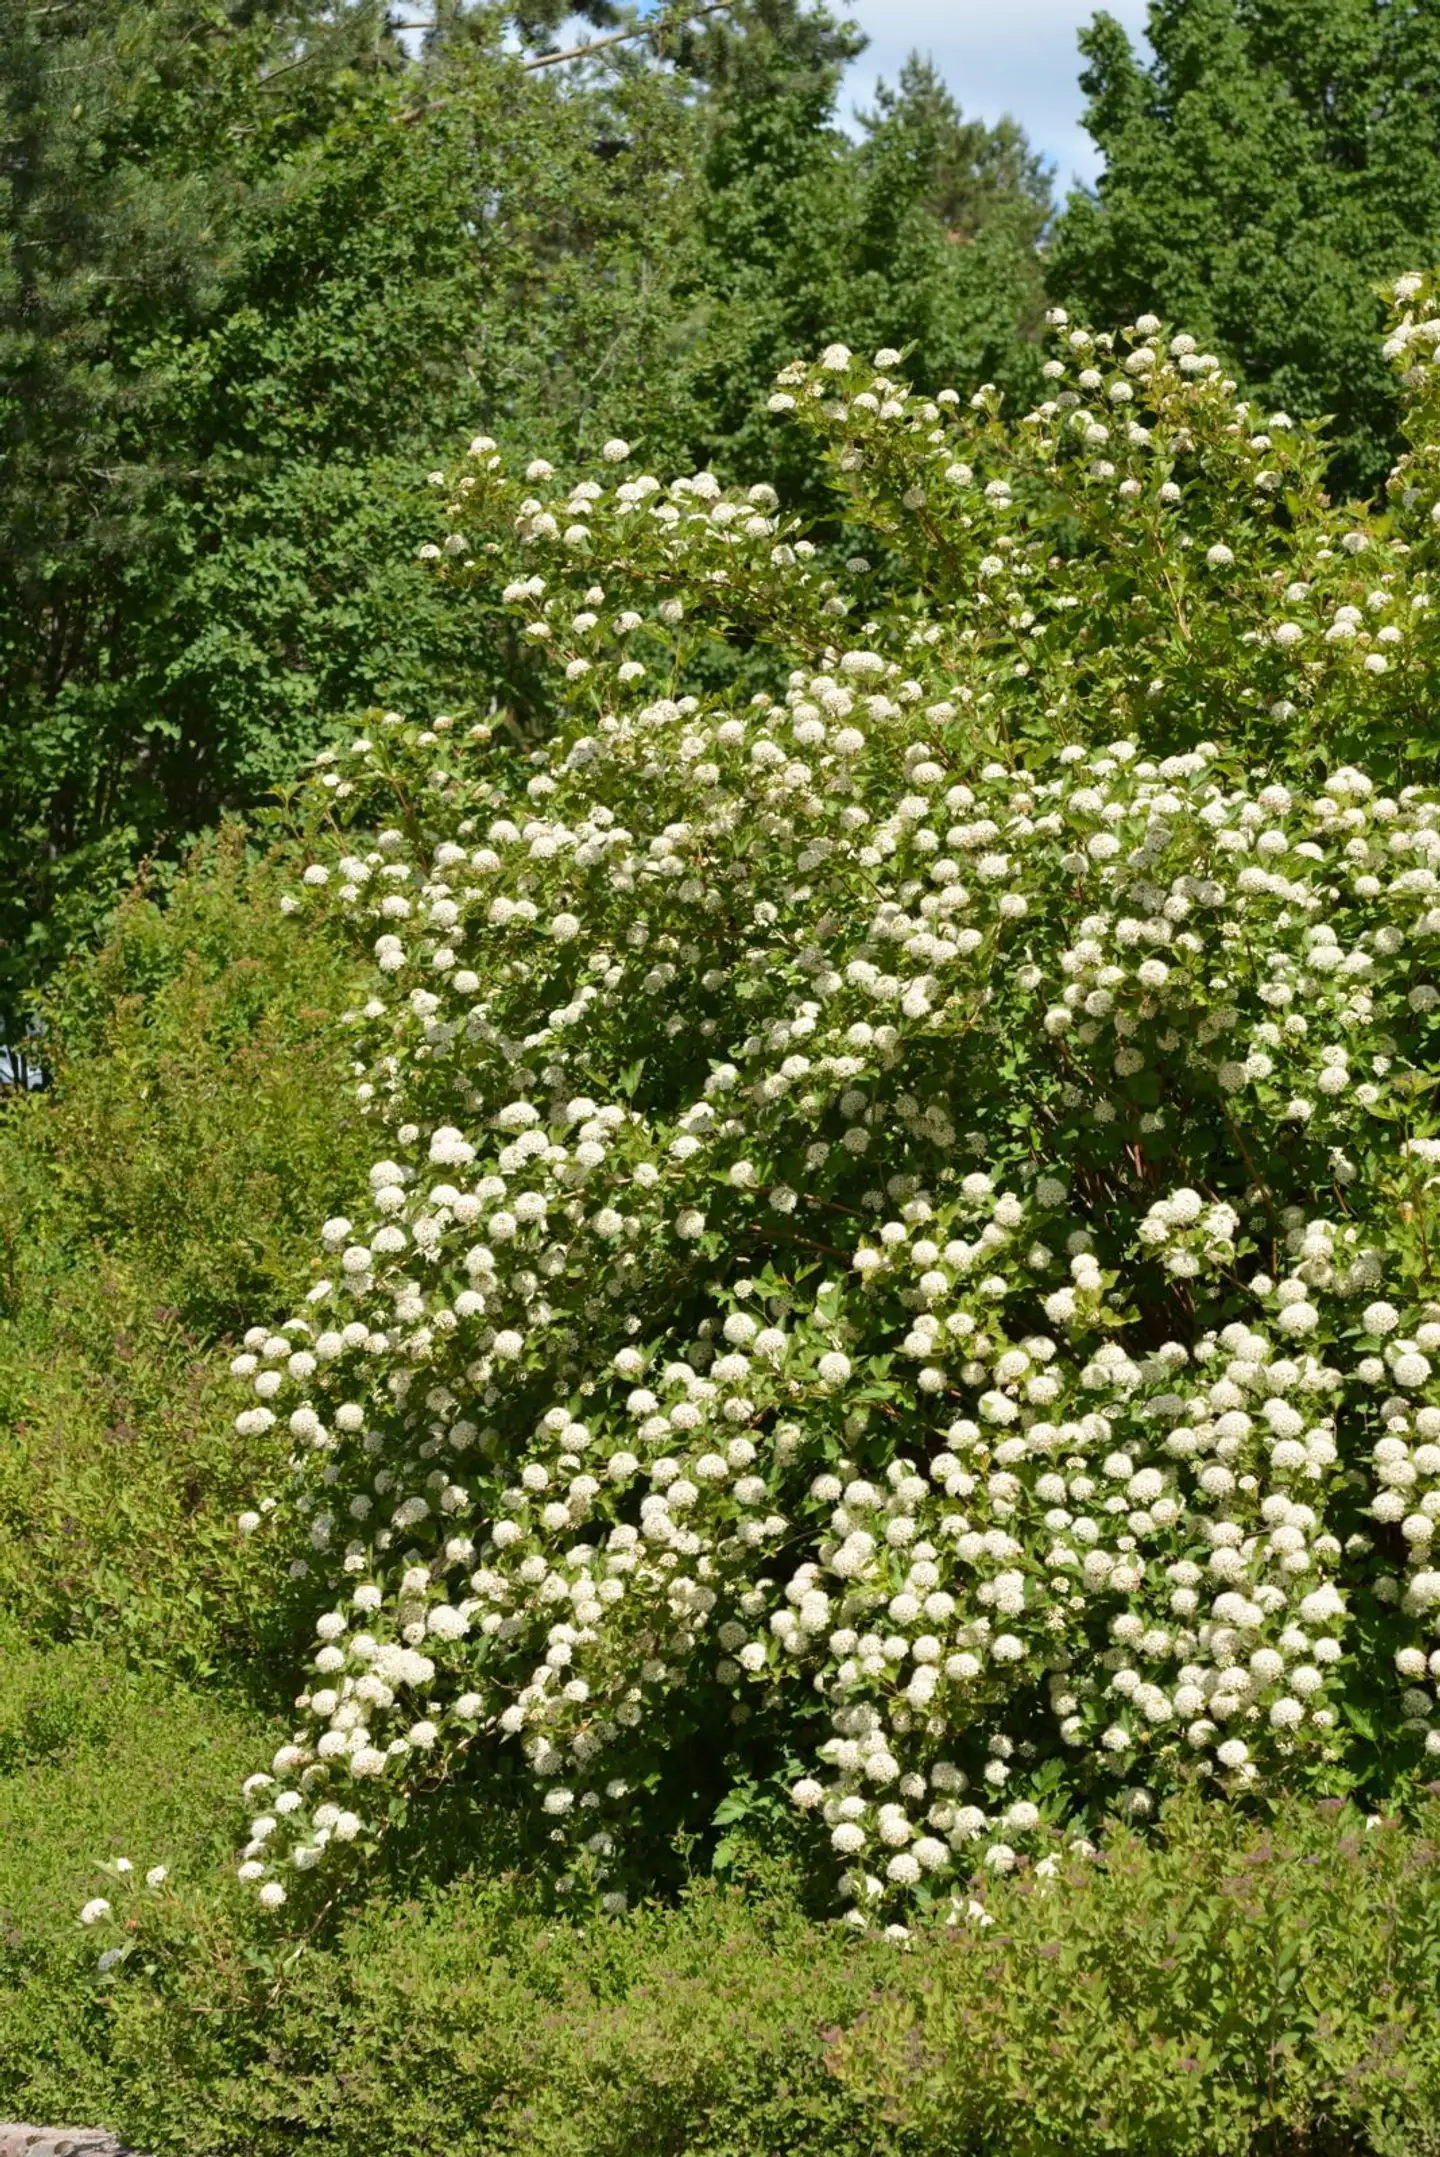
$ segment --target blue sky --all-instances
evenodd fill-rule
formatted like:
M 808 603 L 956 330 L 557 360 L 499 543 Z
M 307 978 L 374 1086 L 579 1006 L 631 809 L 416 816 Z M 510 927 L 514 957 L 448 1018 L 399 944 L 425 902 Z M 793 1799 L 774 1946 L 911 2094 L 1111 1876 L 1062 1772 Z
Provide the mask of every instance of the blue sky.
M 877 76 L 892 80 L 912 48 L 930 56 L 965 111 L 993 122 L 1007 111 L 1020 121 L 1032 141 L 1057 168 L 1057 190 L 1061 199 L 1070 183 L 1095 177 L 1099 160 L 1079 121 L 1084 102 L 1078 88 L 1077 30 L 1097 12 L 1098 0 L 841 0 L 837 9 L 856 18 L 871 40 L 846 82 L 842 107 L 847 120 L 854 106 L 868 103 Z M 1144 28 L 1146 0 L 1104 0 L 1135 41 Z

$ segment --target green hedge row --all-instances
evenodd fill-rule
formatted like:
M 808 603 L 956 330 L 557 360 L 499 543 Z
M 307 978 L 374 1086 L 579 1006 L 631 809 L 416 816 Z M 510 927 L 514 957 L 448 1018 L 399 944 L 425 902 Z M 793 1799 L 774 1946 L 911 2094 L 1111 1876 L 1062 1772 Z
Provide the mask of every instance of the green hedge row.
M 1053 1878 L 1027 1874 L 988 1887 L 984 1918 L 910 1944 L 861 1938 L 803 1913 L 777 1863 L 751 1851 L 748 1876 L 729 1888 L 697 1879 L 676 1903 L 581 1927 L 544 1910 L 523 1872 L 471 1870 L 441 1886 L 392 1883 L 281 1971 L 266 1971 L 238 1903 L 228 1929 L 215 1923 L 213 1806 L 243 1751 L 237 1715 L 148 1681 L 119 1681 L 104 1744 L 81 1717 L 63 1749 L 16 1772 L 14 1686 L 0 1699 L 0 1979 L 0 2106 L 23 2117 L 83 2115 L 112 2123 L 156 2157 L 375 2157 L 879 2157 L 1421 2157 L 1440 2148 L 1440 1806 L 1405 1824 L 1342 1806 L 1286 1805 L 1266 1819 L 1203 1804 L 1175 1810 L 1158 1842 L 1115 1828 L 1098 1858 L 1066 1857 Z M 168 1958 L 96 1979 L 94 1941 L 73 1923 L 75 1883 L 117 1817 L 142 1863 L 159 1836 L 181 1853 Z M 74 1660 L 33 1680 L 32 1700 L 54 1695 L 49 1679 L 88 1680 Z M 207 1871 L 213 1884 L 201 1930 L 189 1887 Z

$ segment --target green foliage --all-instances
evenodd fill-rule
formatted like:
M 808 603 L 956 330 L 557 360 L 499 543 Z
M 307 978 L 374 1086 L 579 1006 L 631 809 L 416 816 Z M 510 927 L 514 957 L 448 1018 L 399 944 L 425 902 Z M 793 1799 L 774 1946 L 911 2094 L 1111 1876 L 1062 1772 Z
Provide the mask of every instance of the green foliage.
M 1434 1891 L 1440 1821 L 1432 1802 L 1413 1821 L 1291 1801 L 1243 1823 L 1220 1807 L 1183 1803 L 1144 1841 L 1112 1822 L 1100 1850 L 980 1888 L 962 1924 L 903 1946 L 807 1921 L 784 1877 L 752 1877 L 744 1892 L 697 1880 L 673 1903 L 587 1927 L 545 1916 L 517 1873 L 384 1890 L 274 1973 L 233 1909 L 196 1899 L 219 1855 L 206 1839 L 206 1801 L 236 1766 L 244 1732 L 227 1711 L 118 1676 L 97 1712 L 111 1756 L 89 1731 L 27 1773 L 0 1776 L 1 2101 L 18 2116 L 105 2118 L 157 2157 L 269 2157 L 312 2147 L 332 2157 L 427 2157 L 447 2145 L 501 2157 L 746 2157 L 769 2149 L 813 2157 L 1415 2157 L 1431 2157 L 1440 2080 L 1440 1928 Z M 164 1968 L 135 1946 L 111 1976 L 94 1975 L 95 1936 L 74 1926 L 75 1897 L 95 1888 L 166 1938 Z M 131 1856 L 165 1832 L 181 1860 L 161 1891 L 86 1865 L 86 1843 Z M 30 1665 L 0 1700 L 75 1676 Z
M 0 933 L 0 996 L 12 1034 L 18 992 L 86 932 L 122 888 L 140 851 L 183 844 L 228 804 L 252 804 L 318 745 L 336 714 L 378 697 L 440 695 L 456 681 L 460 637 L 413 561 L 430 520 L 423 475 L 429 455 L 477 414 L 565 398 L 583 430 L 583 382 L 599 349 L 624 369 L 649 336 L 649 247 L 663 245 L 679 94 L 656 72 L 570 94 L 552 75 L 526 76 L 496 43 L 436 46 L 417 75 L 372 5 L 327 11 L 114 2 L 100 9 L 11 7 L 5 20 L 11 274 L 5 292 L 0 372 L 11 431 L 0 553 L 10 570 L 0 624 L 6 718 L 0 742 L 0 816 L 11 853 Z
M 112 2066 L 112 2012 L 96 1985 L 94 1941 L 74 1921 L 79 1903 L 99 1892 L 123 1901 L 124 1880 L 111 1861 L 166 1839 L 183 1883 L 212 1874 L 221 1854 L 215 1838 L 215 1812 L 264 1727 L 253 1712 L 155 1673 L 136 1675 L 115 1652 L 92 1645 L 36 1646 L 7 1618 L 0 1669 L 0 2101 L 11 2116 L 56 2119 L 113 2115 L 147 2088 Z M 210 1991 L 198 1995 L 211 2014 L 223 1987 L 241 1978 L 236 1939 L 211 1923 L 190 1934 Z M 182 2117 L 192 2101 L 182 2086 L 171 2085 L 170 2100 Z
M 1359 518 L 1329 497 L 1320 430 L 1286 421 L 1271 424 L 1195 338 L 1147 315 L 1121 334 L 1069 325 L 1057 309 L 1041 403 L 1016 416 L 995 393 L 916 392 L 897 351 L 874 362 L 837 345 L 833 364 L 782 368 L 768 407 L 807 447 L 781 454 L 824 465 L 840 503 L 848 544 L 817 555 L 808 528 L 782 510 L 775 531 L 760 528 L 777 506 L 763 483 L 744 504 L 714 505 L 684 484 L 637 516 L 634 501 L 605 495 L 588 525 L 573 493 L 557 484 L 543 499 L 480 452 L 454 478 L 446 517 L 457 527 L 443 572 L 487 606 L 506 570 L 525 645 L 554 664 L 587 668 L 560 691 L 579 717 L 637 659 L 654 689 L 708 666 L 723 674 L 717 651 L 775 656 L 746 686 L 766 695 L 775 664 L 831 672 L 868 617 L 904 641 L 903 666 L 918 676 L 918 652 L 982 747 L 1007 756 L 1022 746 L 1040 756 L 1088 732 L 1092 710 L 1150 751 L 1173 752 L 1218 735 L 1227 753 L 1318 776 L 1325 758 L 1362 757 L 1391 783 L 1433 771 L 1434 626 L 1427 579 L 1435 535 L 1415 508 L 1437 472 L 1434 375 L 1422 364 L 1407 367 L 1409 444 L 1387 489 L 1388 508 Z M 592 582 L 626 578 L 643 626 L 616 632 L 613 609 L 593 636 L 572 626 Z M 1409 279 L 1381 361 L 1414 358 L 1429 349 Z M 1396 583 L 1392 552 L 1419 573 L 1413 592 L 1371 595 Z M 658 610 L 669 601 L 685 615 L 678 636 Z
M 242 191 L 230 140 L 267 103 L 256 82 L 268 59 L 315 27 L 310 10 L 181 0 L 156 8 L 118 0 L 40 8 L 10 0 L 0 12 L 5 248 L 0 273 L 0 403 L 5 430 L 0 619 L 0 816 L 6 836 L 4 913 L 0 917 L 0 1009 L 12 1037 L 19 988 L 122 888 L 135 854 L 166 821 L 165 761 L 177 731 L 163 698 L 164 661 L 134 697 L 127 686 L 152 643 L 156 592 L 174 585 L 188 552 L 185 518 L 200 482 L 201 447 L 176 426 L 175 411 L 233 268 L 235 195 Z M 192 719 L 181 760 L 192 775 L 209 746 Z
M 1107 326 L 1151 308 L 1228 352 L 1256 396 L 1305 420 L 1331 416 L 1332 482 L 1338 494 L 1375 493 L 1397 449 L 1399 406 L 1377 349 L 1383 313 L 1376 282 L 1425 265 L 1440 223 L 1440 31 L 1433 10 L 1372 0 L 1152 0 L 1146 28 L 1155 59 L 1142 65 L 1115 18 L 1102 13 L 1082 35 L 1087 126 L 1106 164 L 1094 192 L 1074 195 L 1058 226 L 1047 272 L 1052 295 Z
M 248 861 L 240 834 L 231 829 L 175 880 L 166 905 L 139 889 L 123 902 L 102 947 L 63 971 L 41 1016 L 48 1088 L 9 1096 L 0 1112 L 0 1582 L 0 1601 L 36 1635 L 75 1640 L 118 1637 L 138 1660 L 188 1674 L 213 1668 L 218 1656 L 247 1661 L 270 1630 L 273 1598 L 238 1559 L 230 1524 L 261 1457 L 229 1435 L 213 1350 L 241 1312 L 281 1303 L 305 1278 L 304 1242 L 326 1210 L 332 1179 L 356 1173 L 359 1133 L 335 1098 L 336 1024 L 351 967 L 322 935 L 296 950 L 277 907 L 280 875 L 274 863 Z
M 37 8 L 8 0 L 0 14 L 7 262 L 0 280 L 0 397 L 6 428 L 0 583 L 0 1028 L 16 1038 L 23 992 L 90 933 L 147 851 L 173 855 L 227 807 L 248 807 L 295 771 L 340 718 L 375 701 L 419 707 L 500 696 L 534 722 L 529 674 L 505 624 L 460 617 L 414 558 L 434 525 L 426 468 L 483 424 L 551 454 L 593 455 L 608 424 L 642 428 L 654 452 L 674 462 L 751 456 L 758 394 L 780 360 L 815 337 L 925 335 L 940 362 L 1012 376 L 1011 345 L 1033 318 L 1045 184 L 1013 132 L 965 128 L 934 83 L 911 78 L 858 151 L 832 125 L 838 66 L 856 39 L 824 14 L 778 0 L 621 46 L 571 68 L 528 68 L 502 45 L 507 18 L 449 7 L 413 62 L 368 0 L 331 9 L 191 0 Z M 547 43 L 553 7 L 512 18 Z M 960 204 L 965 244 L 949 244 L 937 219 Z
M 0 1338 L 0 1408 L 7 1434 L 0 1466 L 0 1582 L 8 1605 L 35 1635 L 67 1639 L 119 1639 L 139 1662 L 194 1673 L 212 1670 L 218 1657 L 250 1655 L 270 1596 L 237 1562 L 227 1523 L 257 1463 L 215 1439 L 220 1401 L 202 1341 L 182 1330 L 148 1284 L 138 1284 L 100 1262 L 92 1279 L 73 1275 L 46 1284 L 50 1307 L 23 1326 L 7 1320 Z
M 43 1007 L 41 1042 L 47 1089 L 11 1100 L 8 1132 L 19 1155 L 43 1158 L 46 1203 L 64 1235 L 165 1284 L 165 1297 L 185 1323 L 213 1337 L 293 1279 L 297 1244 L 360 1154 L 358 1120 L 337 1114 L 330 1088 L 341 1052 L 335 1024 L 356 977 L 352 963 L 322 934 L 297 950 L 279 909 L 285 863 L 248 858 L 245 837 L 233 824 L 191 859 L 163 899 L 139 886 L 122 901 L 99 948 L 60 972 Z
M 920 386 L 991 378 L 1018 396 L 1034 388 L 1042 288 L 1037 243 L 1050 214 L 1050 180 L 1012 123 L 967 122 L 928 64 L 912 58 L 894 87 L 881 84 L 858 151 L 832 123 L 839 62 L 858 48 L 811 37 L 811 49 L 754 38 L 705 114 L 703 178 L 695 199 L 696 236 L 678 287 L 702 331 L 685 364 L 698 409 L 688 441 L 729 480 L 773 476 L 793 506 L 829 509 L 820 476 L 799 441 L 776 439 L 762 412 L 763 393 L 785 361 L 837 338 L 861 347 L 914 346 Z M 637 436 L 649 461 L 663 463 L 672 443 L 614 407 L 611 421 Z
M 1328 2157 L 1426 2157 L 1440 2145 L 1435 2123 L 1440 2087 L 1439 1812 L 1428 1805 L 1415 1832 L 1336 1802 L 1308 1808 L 1292 1804 L 1243 1827 L 1220 1809 L 1192 1802 L 1171 1809 L 1163 1838 L 1145 1844 L 1119 1826 L 1108 1835 L 1101 1865 L 1075 1858 L 1049 1878 L 1030 1876 L 992 1892 L 969 1927 L 927 1946 L 830 2050 L 831 2065 L 857 2097 L 876 2101 L 926 2149 L 1004 2150 L 1009 2157 L 1229 2157 L 1265 2150 Z
M 0 2102 L 18 2117 L 108 2119 L 157 2157 L 203 2148 L 213 2157 L 264 2157 L 298 2147 L 357 2157 L 381 2143 L 397 2157 L 428 2157 L 440 2146 L 564 2157 L 622 2157 L 653 2149 L 730 2157 L 772 2147 L 861 2157 L 906 2148 L 826 2070 L 821 2030 L 859 2011 L 887 1965 L 870 1950 L 814 1926 L 775 1888 L 746 1896 L 698 1882 L 676 1904 L 591 1931 L 542 1916 L 520 1876 L 466 1876 L 446 1886 L 377 1894 L 369 1908 L 307 1947 L 280 1975 L 217 1896 L 202 1911 L 195 1888 L 210 1886 L 216 1852 L 206 1843 L 205 1806 L 237 1766 L 237 1718 L 197 1696 L 133 1684 L 106 1712 L 109 1752 L 80 1743 L 20 1781 L 0 1777 L 0 1974 Z M 76 1898 L 98 1890 L 124 1915 L 140 1907 L 167 1943 L 163 1963 L 133 1945 L 119 1970 L 96 1976 L 96 1935 L 75 1926 Z M 168 1837 L 178 1857 L 163 1891 L 141 1885 L 142 1848 Z M 128 1878 L 86 1862 L 96 1839 L 137 1864 Z M 117 1813 L 105 1794 L 113 1773 L 126 1776 L 126 1800 Z
M 20 1627 L 6 1619 L 4 1633 L 3 1692 L 0 1696 L 0 1776 L 11 1777 L 69 1752 L 105 1743 L 111 1733 L 115 1691 L 125 1685 L 125 1670 L 96 1643 L 88 1642 L 36 1652 Z
M 121 901 L 97 953 L 60 969 L 38 1014 L 46 1090 L 7 1101 L 0 1135 L 0 2110 L 112 2120 L 157 2157 L 489 2150 L 514 2156 L 1427 2157 L 1440 2151 L 1440 1816 L 1420 1785 L 1440 1745 L 1434 1168 L 1434 681 L 1440 302 L 1418 277 L 1396 295 L 1411 441 L 1382 514 L 1335 511 L 1313 429 L 1264 426 L 1216 362 L 1148 321 L 1115 338 L 1066 331 L 1029 418 L 1006 417 L 997 389 L 1026 390 L 1047 183 L 1012 128 L 980 129 L 913 63 L 849 148 L 831 120 L 844 26 L 776 8 L 568 84 L 500 57 L 483 11 L 448 8 L 413 72 L 363 8 L 324 26 L 277 15 L 98 12 L 83 55 L 120 117 L 94 135 L 59 110 L 28 22 L 0 8 L 33 183 L 12 259 L 48 261 L 29 382 L 43 385 L 10 539 L 51 516 L 48 566 L 6 619 L 33 722 L 20 761 L 45 936 L 108 906 L 132 854 L 256 793 L 345 709 L 368 699 L 473 707 L 421 727 L 376 711 L 291 803 L 308 849 L 257 860 L 236 828 Z M 170 231 L 165 288 L 96 323 L 86 279 L 120 234 Z M 1216 4 L 1214 51 L 1294 73 L 1295 12 Z M 441 575 L 413 559 L 436 523 L 421 446 L 483 423 L 499 434 L 447 477 Z M 617 481 L 618 425 L 643 452 L 785 487 Z M 1349 335 L 1358 284 L 1307 318 L 1290 405 Z M 1358 76 L 1370 17 L 1340 9 L 1310 56 L 1317 84 Z M 21 647 L 66 612 L 83 657 L 55 697 Z M 89 492 L 56 448 L 78 414 L 115 460 Z M 1362 377 L 1342 460 L 1390 424 Z M 226 1797 L 246 1785 L 256 1819 L 237 1886 Z M 251 78 L 261 50 L 297 77 L 258 118 Z M 83 171 L 95 214 L 54 242 L 53 216 Z M 824 1822 L 857 1924 L 831 1925 Z M 245 1319 L 250 1408 L 220 1375 Z M 196 460 L 121 474 L 125 443 Z M 592 482 L 518 471 L 543 446 Z
M 378 2132 L 395 2152 L 420 2153 L 481 2128 L 478 2147 L 539 2157 L 622 2157 L 642 2151 L 685 2151 L 688 2157 L 745 2157 L 764 2148 L 859 2157 L 906 2147 L 825 2071 L 820 2030 L 859 2009 L 879 1972 L 874 1958 L 813 1927 L 782 1901 L 696 1887 L 672 1910 L 644 1910 L 622 1925 L 589 1930 L 537 1920 L 505 1885 L 465 1882 L 443 1895 L 374 1911 L 342 1935 L 334 1955 L 302 1967 L 272 2038 L 271 2062 L 244 2093 L 232 2084 L 228 2147 L 275 2151 L 295 2114 L 322 2146 L 349 2153 Z

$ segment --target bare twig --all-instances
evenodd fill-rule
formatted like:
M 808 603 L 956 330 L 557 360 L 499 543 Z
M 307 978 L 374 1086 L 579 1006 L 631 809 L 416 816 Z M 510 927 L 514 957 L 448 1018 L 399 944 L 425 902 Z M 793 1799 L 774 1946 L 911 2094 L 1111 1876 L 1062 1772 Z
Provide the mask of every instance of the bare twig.
M 521 64 L 525 71 L 532 71 L 576 59 L 629 40 L 642 37 L 654 38 L 668 26 L 662 19 L 654 23 L 618 33 L 556 53 L 543 55 Z M 684 17 L 678 27 L 727 9 L 734 4 L 734 0 L 710 0 L 710 4 L 703 6 Z
M 726 12 L 735 4 L 735 0 L 709 0 L 707 4 L 685 14 L 676 21 L 664 18 L 554 53 L 547 53 L 520 63 L 521 71 L 530 72 L 577 60 L 629 41 L 645 38 L 657 43 L 669 28 L 681 28 L 719 12 Z M 396 116 L 398 123 L 407 125 L 452 102 L 459 93 L 451 93 Z

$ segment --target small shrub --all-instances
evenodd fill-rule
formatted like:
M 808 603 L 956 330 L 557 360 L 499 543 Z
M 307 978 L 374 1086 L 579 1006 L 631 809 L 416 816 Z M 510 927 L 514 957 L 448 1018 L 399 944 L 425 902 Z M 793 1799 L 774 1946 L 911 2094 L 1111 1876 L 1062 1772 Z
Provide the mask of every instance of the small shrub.
M 301 1960 L 252 2053 L 177 2104 L 147 2053 L 159 2033 L 150 2013 L 124 1996 L 118 2009 L 123 2042 L 139 2049 L 115 2087 L 127 2133 L 162 2151 L 184 2148 L 174 2125 L 182 2105 L 209 2136 L 208 2157 L 263 2157 L 309 2143 L 339 2157 L 360 2157 L 380 2144 L 395 2157 L 426 2157 L 446 2145 L 528 2157 L 753 2157 L 767 2151 L 874 2157 L 911 2146 L 826 2070 L 822 2033 L 828 2022 L 860 2010 L 881 1971 L 839 1933 L 815 1929 L 787 1905 L 698 1885 L 675 1906 L 585 1928 L 541 1918 L 511 1883 L 467 1880 L 409 1901 L 379 1901 L 349 1922 L 331 1952 Z M 153 2108 L 128 2093 L 149 2083 L 157 2092 Z
M 124 1691 L 125 1668 L 97 1643 L 83 1642 L 36 1653 L 22 1630 L 7 1618 L 0 1626 L 0 1776 L 13 1776 L 73 1750 L 105 1743 L 114 1717 L 117 1687 Z
M 217 1896 L 186 1946 L 184 1895 L 100 1884 L 120 1909 L 151 1905 L 172 1943 L 163 1969 L 139 1946 L 88 1994 L 75 1975 L 99 1934 L 15 1973 L 0 2030 L 0 2093 L 12 2108 L 85 2109 L 159 2157 L 274 2157 L 311 2147 L 331 2157 L 429 2157 L 445 2147 L 504 2157 L 1105 2157 L 1433 2157 L 1440 2070 L 1439 1813 L 1430 1804 L 1411 1826 L 1340 1804 L 1283 1801 L 1259 1821 L 1183 1798 L 1143 1840 L 1124 1822 L 1109 1822 L 1097 1850 L 981 1882 L 959 1924 L 899 1943 L 808 1920 L 781 1881 L 737 1891 L 695 1881 L 673 1904 L 580 1923 L 543 1914 L 535 1881 L 500 1871 L 395 1892 L 373 1876 L 367 1901 L 264 1972 L 255 1916 Z M 35 1865 L 54 1801 L 68 1793 L 61 1856 L 70 1865 L 105 1796 L 95 1761 L 83 1792 L 56 1780 L 20 1839 L 19 1866 Z M 182 1837 L 198 1835 L 194 1767 L 181 1774 Z M 149 1760 L 139 1778 L 150 1789 L 162 1764 Z M 46 1884 L 47 1923 L 61 1898 Z
M 1120 1824 L 1108 1835 L 1102 1864 L 1084 1857 L 992 1887 L 957 1932 L 925 1944 L 830 2050 L 830 2063 L 860 2103 L 877 2102 L 926 2149 L 1001 2151 L 1014 2157 L 1233 2157 L 1264 2150 L 1320 2157 L 1426 2157 L 1440 2147 L 1440 1897 L 1440 1813 L 1431 1803 L 1415 1831 L 1339 1803 L 1287 1804 L 1259 1823 L 1187 1799 L 1169 1812 L 1164 1837 L 1145 1843 Z
M 265 1726 L 253 1712 L 153 1674 L 129 1671 L 122 1654 L 88 1645 L 37 1648 L 7 1625 L 0 1679 L 0 2103 L 8 2117 L 56 2120 L 115 2117 L 131 2093 L 111 2066 L 113 2012 L 96 1969 L 97 1938 L 75 1922 L 78 1899 L 105 1896 L 124 1909 L 124 1887 L 143 1873 L 117 1874 L 113 1863 L 164 1840 L 181 1884 L 213 1879 L 222 1857 L 224 1798 Z M 210 2007 L 224 1999 L 224 1934 L 212 1921 L 195 1930 L 190 1951 L 206 1975 Z M 161 1891 L 140 1885 L 138 1893 L 153 1902 Z
M 163 1288 L 163 1298 L 190 1327 L 212 1338 L 265 1302 L 292 1292 L 305 1243 L 361 1159 L 358 1118 L 338 1099 L 333 1080 L 344 1054 L 337 1023 L 355 980 L 355 966 L 331 936 L 286 937 L 275 905 L 286 874 L 283 859 L 249 860 L 244 832 L 228 825 L 162 896 L 140 887 L 121 903 L 98 950 L 61 970 L 40 1011 L 46 1090 L 11 1103 L 3 1152 L 38 1155 L 58 1233 L 123 1258 Z
M 226 1659 L 243 1668 L 272 1629 L 276 1591 L 237 1545 L 230 1522 L 257 1474 L 266 1473 L 264 1449 L 223 1435 L 223 1362 L 217 1368 L 208 1341 L 181 1326 L 156 1283 L 101 1253 L 61 1271 L 22 1322 L 0 1326 L 0 1421 L 7 1439 L 0 1451 L 0 1595 L 33 1638 L 122 1642 L 134 1662 L 196 1678 Z M 34 1294 L 38 1264 L 26 1287 Z
M 226 1657 L 253 1675 L 257 1644 L 285 1638 L 284 1599 L 236 1547 L 229 1523 L 265 1464 L 265 1448 L 225 1435 L 214 1349 L 240 1310 L 284 1306 L 309 1273 L 308 1239 L 358 1158 L 358 1118 L 334 1085 L 341 1043 L 336 1023 L 355 968 L 330 939 L 291 937 L 276 907 L 282 871 L 248 859 L 241 833 L 231 829 L 200 854 L 163 901 L 139 890 L 122 905 L 100 949 L 62 972 L 39 1016 L 47 1086 L 0 1106 L 0 1514 L 0 1599 L 35 1637 L 120 1640 L 136 1661 L 194 1677 Z

